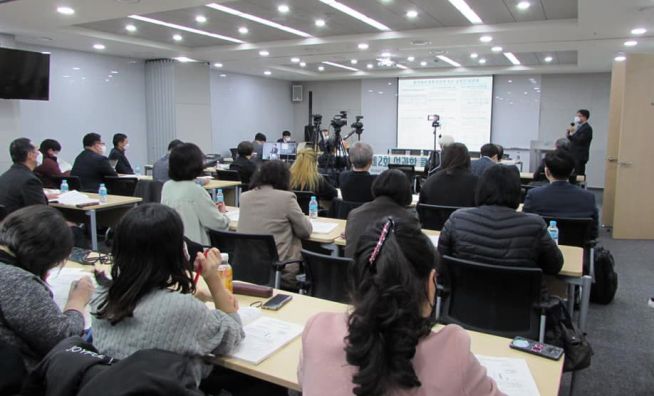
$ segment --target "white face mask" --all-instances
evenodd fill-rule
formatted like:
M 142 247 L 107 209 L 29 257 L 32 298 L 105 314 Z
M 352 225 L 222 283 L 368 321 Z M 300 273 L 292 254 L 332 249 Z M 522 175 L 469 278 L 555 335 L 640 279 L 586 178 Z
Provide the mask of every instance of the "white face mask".
M 127 150 L 129 147 L 130 146 L 129 143 L 127 144 L 125 144 L 124 149 L 125 150 Z
M 290 141 L 290 137 L 283 137 L 283 141 L 285 142 L 289 142 Z
M 581 118 L 579 116 L 575 116 L 574 118 L 574 122 L 577 124 L 580 124 L 581 122 Z
M 101 155 L 106 155 L 106 153 L 107 149 L 105 144 L 103 144 L 99 147 L 101 147 Z
M 39 151 L 36 158 L 36 166 L 40 166 L 42 164 L 43 160 L 43 154 Z

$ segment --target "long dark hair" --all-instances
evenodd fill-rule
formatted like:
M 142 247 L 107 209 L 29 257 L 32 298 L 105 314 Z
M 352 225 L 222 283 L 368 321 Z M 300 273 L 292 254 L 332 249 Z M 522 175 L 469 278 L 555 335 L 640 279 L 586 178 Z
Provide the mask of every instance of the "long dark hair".
M 443 148 L 443 160 L 441 165 L 442 171 L 446 172 L 446 174 L 451 175 L 457 170 L 470 170 L 471 162 L 469 152 L 466 146 L 461 143 L 453 143 Z
M 434 323 L 432 319 L 423 317 L 423 307 L 428 298 L 427 280 L 436 263 L 436 252 L 430 240 L 422 232 L 418 223 L 402 219 L 389 219 L 370 229 L 359 238 L 353 264 L 350 269 L 351 297 L 354 308 L 348 319 L 348 335 L 345 339 L 347 363 L 358 368 L 352 380 L 355 385 L 354 392 L 357 396 L 382 395 L 396 388 L 412 388 L 421 386 L 411 361 L 415 355 L 417 343 L 429 333 Z
M 122 219 L 116 229 L 112 250 L 113 264 L 111 272 L 112 278 L 106 298 L 98 307 L 97 318 L 109 320 L 114 325 L 125 318 L 132 316 L 134 309 L 142 298 L 153 290 L 171 288 L 182 293 L 189 293 L 195 291 L 190 272 L 191 267 L 184 254 L 183 223 L 174 209 L 160 204 L 150 203 L 131 209 Z

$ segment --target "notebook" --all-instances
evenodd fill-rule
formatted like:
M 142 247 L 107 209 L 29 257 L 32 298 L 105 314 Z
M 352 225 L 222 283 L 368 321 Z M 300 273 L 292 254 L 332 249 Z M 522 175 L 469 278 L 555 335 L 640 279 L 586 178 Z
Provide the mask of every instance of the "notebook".
M 525 360 L 516 358 L 493 357 L 476 355 L 481 364 L 487 369 L 487 375 L 494 379 L 500 390 L 509 396 L 539 396 L 540 394 L 527 364 Z
M 301 334 L 303 330 L 303 326 L 269 317 L 263 316 L 242 327 L 246 335 L 240 345 L 228 356 L 256 365 L 260 363 L 277 351 L 286 345 Z
M 58 307 L 62 310 L 65 307 L 72 282 L 77 281 L 84 276 L 90 276 L 95 286 L 98 287 L 92 273 L 81 269 L 64 267 L 60 269 L 56 268 L 49 271 L 47 281 L 47 283 L 53 294 L 53 298 Z M 89 307 L 87 305 L 84 315 L 85 329 L 91 328 L 91 319 Z
M 339 224 L 333 223 L 321 222 L 313 220 L 311 220 L 311 222 L 313 229 L 313 233 L 326 234 L 328 234 L 334 230 L 338 225 Z

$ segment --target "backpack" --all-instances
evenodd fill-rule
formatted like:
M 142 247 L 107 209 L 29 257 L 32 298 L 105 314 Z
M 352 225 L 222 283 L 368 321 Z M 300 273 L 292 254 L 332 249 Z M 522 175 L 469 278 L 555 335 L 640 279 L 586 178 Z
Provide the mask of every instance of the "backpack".
M 618 276 L 614 269 L 615 261 L 610 251 L 600 246 L 595 247 L 594 262 L 594 274 L 595 278 L 591 288 L 590 301 L 595 303 L 604 304 L 609 304 L 613 299 L 617 290 L 618 280 Z

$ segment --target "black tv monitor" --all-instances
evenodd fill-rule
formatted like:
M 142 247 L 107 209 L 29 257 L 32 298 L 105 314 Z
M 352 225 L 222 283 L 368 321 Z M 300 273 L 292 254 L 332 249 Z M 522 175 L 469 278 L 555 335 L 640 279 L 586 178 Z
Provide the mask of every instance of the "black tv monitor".
M 7 99 L 49 100 L 49 74 L 50 56 L 43 53 L 5 48 L 0 48 L 0 98 Z

